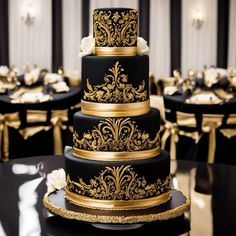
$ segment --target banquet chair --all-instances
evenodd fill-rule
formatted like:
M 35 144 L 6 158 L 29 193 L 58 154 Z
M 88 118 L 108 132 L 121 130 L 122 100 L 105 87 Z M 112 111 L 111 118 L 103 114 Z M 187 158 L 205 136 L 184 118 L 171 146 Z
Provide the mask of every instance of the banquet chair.
M 236 114 L 194 114 L 171 110 L 165 107 L 165 115 L 166 119 L 165 128 L 162 138 L 162 148 L 166 149 L 167 140 L 169 140 L 169 150 L 173 159 L 185 159 L 198 161 L 202 161 L 210 163 L 218 162 L 236 165 L 236 162 L 232 156 L 232 150 L 234 149 L 236 137 Z

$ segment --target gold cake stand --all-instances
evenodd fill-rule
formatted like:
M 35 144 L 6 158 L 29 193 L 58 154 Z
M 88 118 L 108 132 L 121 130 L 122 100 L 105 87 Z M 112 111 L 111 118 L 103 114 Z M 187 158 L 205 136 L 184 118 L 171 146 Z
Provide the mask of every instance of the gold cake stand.
M 116 229 L 133 229 L 141 227 L 145 223 L 166 220 L 170 219 L 175 218 L 182 215 L 190 209 L 190 200 L 181 190 L 171 189 L 171 199 L 163 204 L 145 209 L 133 210 L 106 210 L 92 209 L 79 206 L 72 203 L 65 198 L 65 194 L 64 190 L 60 190 L 50 193 L 46 193 L 43 200 L 44 205 L 52 214 L 60 216 L 64 218 L 76 220 L 89 223 L 98 228 L 118 230 Z

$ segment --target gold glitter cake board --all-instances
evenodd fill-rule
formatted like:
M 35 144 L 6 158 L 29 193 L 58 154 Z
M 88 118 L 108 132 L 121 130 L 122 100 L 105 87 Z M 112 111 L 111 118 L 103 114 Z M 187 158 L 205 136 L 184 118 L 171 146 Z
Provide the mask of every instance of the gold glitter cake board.
M 65 199 L 64 194 L 65 194 L 64 190 L 56 191 L 52 193 L 46 193 L 43 200 L 44 206 L 52 213 L 60 216 L 64 218 L 76 220 L 83 222 L 94 223 L 117 224 L 127 224 L 142 223 L 158 221 L 171 219 L 180 216 L 190 209 L 190 200 L 184 193 L 179 190 L 171 189 L 171 199 L 165 203 L 160 205 L 145 209 L 133 210 L 102 210 L 85 208 L 74 204 Z

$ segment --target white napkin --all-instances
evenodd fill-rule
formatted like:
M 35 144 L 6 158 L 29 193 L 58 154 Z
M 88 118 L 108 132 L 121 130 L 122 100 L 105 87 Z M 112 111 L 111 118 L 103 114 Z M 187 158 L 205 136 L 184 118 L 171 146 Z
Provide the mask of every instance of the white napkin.
M 208 93 L 202 93 L 191 96 L 186 102 L 188 103 L 199 104 L 217 104 L 222 102 L 222 100 L 217 97 L 214 93 L 210 92 Z

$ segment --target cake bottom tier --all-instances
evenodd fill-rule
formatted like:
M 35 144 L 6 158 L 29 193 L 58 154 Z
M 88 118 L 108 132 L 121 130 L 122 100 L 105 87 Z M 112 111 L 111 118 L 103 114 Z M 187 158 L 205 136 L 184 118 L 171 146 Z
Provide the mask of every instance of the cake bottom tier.
M 170 193 L 170 157 L 168 153 L 163 151 L 157 156 L 148 159 L 140 160 L 118 161 L 99 161 L 89 160 L 72 155 L 72 148 L 67 147 L 65 151 L 65 166 L 67 186 L 65 190 L 67 199 L 78 205 L 89 208 L 112 210 L 119 210 L 142 209 L 161 204 L 169 200 L 171 196 Z

